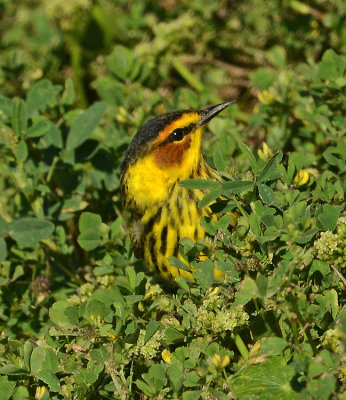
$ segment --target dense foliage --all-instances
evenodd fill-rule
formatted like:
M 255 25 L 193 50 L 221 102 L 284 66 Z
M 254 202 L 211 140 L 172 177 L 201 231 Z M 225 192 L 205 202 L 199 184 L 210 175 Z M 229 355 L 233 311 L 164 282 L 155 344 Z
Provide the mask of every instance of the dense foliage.
M 345 1 L 209 1 L 143 0 L 134 2 L 101 0 L 0 0 L 0 262 L 0 399 L 219 399 L 343 399 L 345 395 L 346 358 L 345 354 L 346 326 L 345 297 L 346 237 L 345 189 L 346 185 L 346 56 Z M 209 236 L 203 241 L 181 240 L 180 247 L 185 259 L 195 266 L 195 282 L 178 279 L 176 288 L 164 283 L 135 258 L 124 224 L 119 178 L 119 164 L 132 135 L 151 116 L 174 109 L 199 108 L 235 97 L 239 101 L 210 123 L 204 142 L 205 159 L 219 171 L 223 183 L 194 180 L 180 183 L 186 187 L 203 189 L 206 193 L 199 206 L 211 205 L 219 221 L 201 220 Z M 226 271 L 226 280 L 214 282 L 213 267 Z M 236 226 L 232 229 L 231 210 L 239 213 Z M 198 255 L 203 250 L 209 258 L 199 263 Z M 184 269 L 180 260 L 171 261 Z

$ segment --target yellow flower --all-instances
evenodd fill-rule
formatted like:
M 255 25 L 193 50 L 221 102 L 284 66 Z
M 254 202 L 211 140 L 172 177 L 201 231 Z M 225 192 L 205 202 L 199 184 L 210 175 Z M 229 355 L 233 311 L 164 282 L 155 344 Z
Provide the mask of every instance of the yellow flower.
M 261 91 L 263 92 L 259 92 L 257 96 L 259 100 L 262 104 L 267 105 L 271 104 L 273 101 L 273 94 L 270 92 L 266 90 Z
M 35 396 L 35 400 L 39 400 L 43 399 L 44 395 L 45 395 L 46 387 L 42 386 L 38 386 L 36 389 Z
M 117 338 L 116 335 L 112 334 L 113 333 L 108 333 L 108 337 L 113 340 L 115 340 Z
M 262 149 L 258 149 L 258 156 L 264 161 L 266 161 L 273 156 L 273 153 L 269 146 L 268 146 L 266 142 L 263 142 L 262 145 Z
M 121 105 L 118 109 L 118 114 L 117 112 L 116 118 L 119 122 L 124 123 L 128 122 L 129 118 L 127 110 L 123 107 Z
M 294 183 L 298 186 L 302 186 L 308 183 L 310 177 L 308 172 L 307 171 L 302 169 L 297 174 L 294 179 Z
M 162 355 L 162 359 L 168 364 L 172 364 L 171 358 L 171 354 L 169 350 L 168 349 L 164 349 L 161 354 Z
M 215 287 L 210 293 L 209 296 L 213 296 L 218 294 L 217 293 L 219 292 L 219 287 Z
M 211 360 L 213 365 L 218 369 L 222 369 L 226 367 L 230 362 L 230 358 L 228 355 L 221 358 L 219 354 L 214 354 Z
M 256 342 L 250 350 L 249 353 L 249 358 L 252 358 L 258 355 L 258 353 L 261 347 L 261 343 L 259 342 L 260 341 Z

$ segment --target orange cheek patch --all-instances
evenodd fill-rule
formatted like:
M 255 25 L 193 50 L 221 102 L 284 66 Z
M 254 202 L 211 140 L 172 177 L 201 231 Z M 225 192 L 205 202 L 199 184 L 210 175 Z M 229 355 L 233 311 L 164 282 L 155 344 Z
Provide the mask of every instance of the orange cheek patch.
M 185 150 L 189 148 L 192 139 L 188 136 L 181 142 L 176 142 L 166 143 L 165 145 L 159 146 L 153 151 L 153 155 L 155 162 L 159 168 L 166 168 L 179 166 L 182 163 Z

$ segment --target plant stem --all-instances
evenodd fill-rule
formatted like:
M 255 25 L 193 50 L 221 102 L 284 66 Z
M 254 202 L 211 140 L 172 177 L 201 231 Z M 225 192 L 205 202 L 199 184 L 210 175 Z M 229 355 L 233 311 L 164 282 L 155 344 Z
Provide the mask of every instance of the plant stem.
M 71 58 L 71 64 L 73 72 L 73 82 L 75 86 L 78 101 L 82 108 L 86 108 L 88 104 L 87 98 L 83 82 L 83 75 L 85 74 L 84 69 L 82 66 L 82 50 L 80 44 L 73 35 L 74 34 L 66 35 L 66 45 Z
M 54 250 L 54 249 L 51 245 L 47 239 L 41 242 L 45 255 L 47 258 L 51 258 L 58 267 L 60 269 L 67 275 L 72 279 L 79 285 L 83 285 L 85 283 L 79 276 L 75 274 L 68 268 L 64 264 L 68 262 L 63 255 Z
M 235 195 L 233 194 L 231 194 L 233 200 L 239 210 L 244 217 L 248 217 L 248 214 L 247 213 L 240 204 Z
M 249 355 L 248 350 L 246 346 L 241 338 L 239 334 L 235 334 L 233 337 L 235 343 L 243 359 L 246 361 L 249 359 Z
M 56 165 L 58 161 L 58 156 L 55 156 L 53 159 L 52 163 L 49 169 L 47 176 L 47 182 L 50 182 L 51 179 Z
M 176 57 L 173 61 L 173 65 L 174 67 L 177 71 L 189 84 L 191 86 L 199 92 L 201 92 L 204 88 L 204 86 L 202 82 L 198 80 L 184 64 L 177 58 Z
M 346 280 L 344 276 L 337 270 L 333 264 L 331 264 L 331 267 L 336 275 L 338 276 L 346 288 Z
M 115 387 L 120 396 L 121 400 L 126 400 L 128 399 L 128 395 L 123 390 L 118 380 L 117 375 L 114 364 L 113 355 L 113 346 L 111 343 L 107 343 L 107 346 L 110 354 L 110 358 L 108 362 L 106 363 L 105 364 L 106 370 L 109 374 L 111 377 Z

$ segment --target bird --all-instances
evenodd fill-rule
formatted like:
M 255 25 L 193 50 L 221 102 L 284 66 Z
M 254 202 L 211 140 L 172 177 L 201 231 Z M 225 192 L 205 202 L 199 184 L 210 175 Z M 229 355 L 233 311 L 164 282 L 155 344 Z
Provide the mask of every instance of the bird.
M 128 224 L 132 243 L 136 256 L 143 259 L 148 267 L 158 272 L 162 278 L 168 281 L 174 281 L 177 276 L 193 280 L 192 267 L 184 269 L 175 267 L 168 259 L 172 256 L 176 257 L 185 263 L 179 251 L 179 245 L 180 239 L 187 237 L 195 241 L 205 237 L 205 232 L 200 223 L 201 216 L 212 216 L 209 206 L 201 209 L 197 206 L 206 193 L 201 190 L 196 190 L 180 187 L 179 182 L 188 179 L 208 179 L 216 181 L 220 180 L 218 173 L 205 162 L 202 152 L 202 139 L 207 123 L 235 101 L 231 100 L 199 110 L 179 110 L 166 113 L 152 118 L 141 127 L 135 135 L 128 147 L 120 166 L 120 182 L 125 207 L 129 215 Z M 215 268 L 214 277 L 225 277 L 222 272 Z

